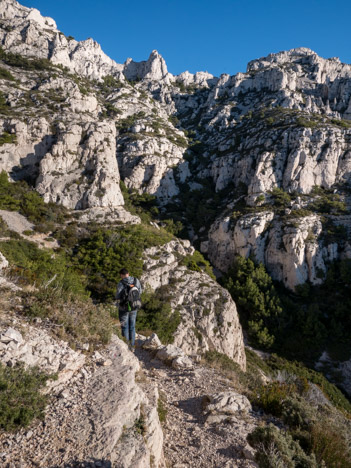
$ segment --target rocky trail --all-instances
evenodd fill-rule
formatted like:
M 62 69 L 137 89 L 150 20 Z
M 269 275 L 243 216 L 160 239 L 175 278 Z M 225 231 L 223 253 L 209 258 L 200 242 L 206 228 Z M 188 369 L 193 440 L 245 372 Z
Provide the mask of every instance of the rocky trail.
M 164 440 L 164 454 L 169 467 L 178 468 L 194 467 L 199 468 L 217 468 L 256 467 L 256 463 L 249 459 L 253 455 L 253 451 L 246 442 L 246 436 L 257 426 L 258 421 L 252 412 L 242 414 L 228 422 L 223 421 L 216 424 L 208 424 L 204 409 L 207 396 L 233 390 L 233 383 L 221 375 L 216 370 L 199 365 L 190 370 L 176 370 L 153 357 L 153 353 L 139 347 L 135 352 L 141 362 L 146 375 L 157 384 L 167 412 L 163 426 Z
M 253 450 L 247 445 L 246 436 L 258 423 L 258 417 L 251 410 L 251 406 L 244 396 L 235 393 L 233 383 L 214 369 L 197 364 L 187 369 L 175 369 L 154 356 L 157 352 L 141 348 L 144 341 L 139 339 L 135 355 L 128 351 L 125 343 L 115 337 L 107 348 L 90 356 L 86 360 L 69 380 L 52 384 L 51 398 L 42 421 L 37 421 L 15 433 L 1 433 L 0 438 L 0 466 L 7 468 L 57 467 L 74 468 L 102 467 L 109 468 L 140 468 L 150 466 L 212 468 L 255 467 Z M 227 411 L 215 402 L 215 412 L 208 411 L 211 396 L 219 394 L 219 403 L 231 393 L 234 397 L 234 407 L 246 400 L 244 411 Z M 160 401 L 166 414 L 161 427 L 157 413 L 161 416 Z

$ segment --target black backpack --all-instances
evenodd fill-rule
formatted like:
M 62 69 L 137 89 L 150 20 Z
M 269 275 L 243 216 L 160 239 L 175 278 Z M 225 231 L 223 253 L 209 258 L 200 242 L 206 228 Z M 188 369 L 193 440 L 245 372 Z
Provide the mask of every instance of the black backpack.
M 141 303 L 141 299 L 139 290 L 133 283 L 131 284 L 124 284 L 124 288 L 123 293 L 120 300 L 120 304 L 124 307 L 129 311 L 135 310 L 140 308 L 142 304 Z

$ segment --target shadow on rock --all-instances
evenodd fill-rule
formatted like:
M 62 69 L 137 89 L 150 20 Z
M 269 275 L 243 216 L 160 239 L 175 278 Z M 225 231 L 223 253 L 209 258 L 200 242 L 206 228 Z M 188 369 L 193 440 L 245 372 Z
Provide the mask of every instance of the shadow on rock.
M 197 423 L 204 423 L 206 419 L 205 415 L 203 413 L 204 404 L 203 400 L 204 400 L 203 396 L 199 396 L 201 397 L 195 397 L 184 400 L 181 400 L 178 402 L 178 406 L 183 412 L 188 414 L 192 416 Z
M 109 460 L 91 458 L 89 461 L 72 461 L 70 462 L 52 466 L 49 468 L 104 468 L 112 468 L 112 464 Z

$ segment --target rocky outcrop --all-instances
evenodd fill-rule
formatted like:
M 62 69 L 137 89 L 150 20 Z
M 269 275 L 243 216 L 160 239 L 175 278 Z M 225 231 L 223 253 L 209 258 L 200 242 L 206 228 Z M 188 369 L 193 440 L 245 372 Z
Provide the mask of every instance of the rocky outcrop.
M 119 173 L 116 158 L 116 130 L 113 124 L 105 122 L 90 124 L 84 127 L 75 124 L 65 127 L 58 128 L 57 141 L 53 146 L 50 152 L 41 160 L 38 180 L 36 189 L 43 195 L 45 201 L 59 203 L 74 209 L 84 209 L 98 207 L 105 207 L 114 208 L 125 204 L 119 185 Z
M 210 423 L 228 422 L 239 417 L 244 413 L 247 413 L 252 410 L 251 404 L 245 396 L 233 391 L 228 391 L 215 394 L 207 397 L 207 403 L 205 407 L 205 411 L 207 419 L 207 423 L 212 424 Z
M 210 260 L 215 266 L 223 271 L 227 271 L 232 265 L 235 255 L 247 257 L 252 255 L 260 262 L 264 263 L 265 253 L 265 245 L 267 238 L 269 225 L 274 217 L 274 213 L 269 211 L 255 214 L 256 215 L 245 215 L 237 220 L 232 217 L 228 216 L 222 219 L 218 219 L 212 226 L 209 233 L 209 241 L 201 245 L 201 250 L 209 255 Z
M 26 325 L 25 326 L 25 336 L 20 332 L 17 324 L 16 328 L 10 327 L 4 330 L 0 336 L 0 361 L 5 365 L 13 367 L 17 363 L 22 363 L 27 366 L 38 366 L 44 371 L 49 374 L 58 374 L 58 379 L 49 382 L 50 388 L 61 388 L 84 364 L 85 360 L 85 356 L 78 351 L 74 351 L 63 341 L 57 342 L 51 338 L 45 331 Z
M 273 279 L 283 282 L 289 288 L 294 289 L 296 285 L 309 281 L 313 284 L 320 284 L 325 277 L 328 263 L 347 254 L 337 242 L 330 241 L 326 243 L 322 235 L 322 228 L 321 217 L 317 215 L 291 218 L 287 223 L 274 219 L 274 213 L 264 211 L 256 214 L 243 216 L 236 220 L 230 217 L 219 219 L 213 225 L 209 233 L 209 241 L 202 245 L 202 251 L 206 252 L 214 265 L 221 270 L 227 271 L 233 264 L 235 255 L 247 257 L 251 255 L 259 262 L 264 264 Z
M 163 436 L 157 412 L 158 391 L 156 386 L 149 381 L 142 383 L 136 381 L 140 366 L 138 361 L 122 341 L 115 336 L 108 348 L 103 351 L 103 366 L 98 358 L 94 358 L 95 362 L 78 353 L 68 349 L 66 343 L 54 341 L 42 330 L 29 327 L 25 336 L 13 328 L 8 328 L 0 337 L 2 362 L 4 358 L 3 346 L 7 348 L 6 352 L 11 354 L 11 359 L 21 360 L 23 355 L 22 350 L 26 347 L 27 364 L 36 365 L 49 372 L 59 370 L 59 384 L 54 381 L 56 393 L 61 390 L 56 400 L 50 403 L 46 411 L 44 424 L 36 424 L 29 430 L 22 430 L 15 434 L 0 436 L 1 458 L 4 467 L 9 463 L 20 462 L 26 466 L 65 466 L 78 463 L 82 466 L 93 463 L 100 463 L 101 467 L 117 466 L 123 468 L 133 466 L 141 468 L 163 467 Z M 68 373 L 68 366 L 72 372 Z M 73 373 L 72 363 L 75 367 Z
M 167 290 L 172 308 L 180 313 L 181 321 L 174 335 L 174 345 L 180 348 L 188 355 L 202 353 L 208 350 L 215 350 L 225 354 L 238 363 L 241 368 L 245 369 L 246 363 L 242 332 L 235 304 L 231 298 L 230 294 L 204 272 L 191 271 L 182 265 L 182 259 L 193 254 L 194 250 L 188 241 L 175 240 L 163 246 L 150 248 L 145 251 L 144 273 L 141 279 L 143 283 L 148 285 L 155 290 L 161 287 Z

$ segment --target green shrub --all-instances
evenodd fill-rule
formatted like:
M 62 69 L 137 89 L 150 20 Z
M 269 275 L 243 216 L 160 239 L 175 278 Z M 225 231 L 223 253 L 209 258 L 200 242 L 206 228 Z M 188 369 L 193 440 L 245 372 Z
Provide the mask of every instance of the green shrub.
M 253 432 L 249 434 L 247 438 L 250 445 L 257 449 L 256 460 L 261 468 L 318 468 L 314 455 L 307 455 L 302 449 L 298 442 L 293 440 L 292 436 L 287 432 L 281 431 L 276 427 L 271 424 L 269 426 L 263 427 L 257 427 Z
M 11 134 L 7 132 L 5 132 L 1 135 L 0 136 L 0 146 L 4 145 L 5 144 L 12 144 L 16 143 L 17 139 L 16 134 Z
M 251 399 L 252 403 L 253 403 L 263 409 L 266 413 L 271 414 L 274 416 L 281 417 L 283 412 L 283 404 L 289 396 L 293 395 L 296 391 L 296 387 L 292 384 L 288 384 L 274 381 L 266 385 L 261 385 L 255 390 L 254 395 Z
M 313 383 L 319 386 L 323 392 L 335 407 L 351 415 L 351 404 L 339 389 L 325 378 L 322 373 L 316 371 L 308 368 L 301 363 L 294 361 L 289 361 L 274 354 L 273 353 L 267 361 L 267 363 L 273 371 L 282 370 L 287 371 L 290 375 L 294 375 Z
M 15 81 L 15 79 L 11 73 L 6 69 L 2 67 L 0 67 L 0 79 L 4 79 L 10 81 Z
M 166 398 L 165 394 L 161 391 L 159 395 L 159 396 L 157 404 L 157 410 L 160 422 L 163 423 L 165 423 L 167 416 L 168 411 L 165 404 Z
M 312 423 L 315 422 L 316 415 L 312 410 L 311 406 L 302 398 L 295 396 L 292 397 L 287 397 L 282 403 L 282 407 L 280 413 L 283 421 L 291 428 L 298 428 L 304 430 L 308 430 L 312 427 Z
M 148 289 L 142 293 L 142 308 L 138 311 L 136 326 L 139 331 L 150 330 L 158 335 L 160 339 L 163 343 L 172 343 L 174 340 L 174 334 L 181 321 L 180 313 L 176 310 L 173 310 L 169 302 L 170 299 L 167 293 L 169 287 L 162 287 L 154 292 Z
M 68 294 L 73 294 L 86 298 L 88 294 L 85 289 L 85 282 L 83 277 L 70 264 L 68 257 L 63 253 L 54 254 L 51 250 L 39 249 L 35 243 L 25 240 L 10 240 L 0 242 L 0 249 L 10 263 L 11 267 L 9 274 L 16 278 L 21 280 L 26 283 L 36 284 L 38 286 L 46 285 L 50 289 L 58 289 L 63 295 Z
M 5 431 L 13 431 L 29 425 L 34 418 L 43 418 L 45 407 L 48 401 L 48 396 L 42 393 L 41 390 L 45 386 L 46 382 L 49 378 L 53 378 L 39 371 L 38 368 L 30 368 L 25 370 L 23 366 L 7 367 L 0 363 L 0 428 Z
M 61 206 L 54 203 L 45 203 L 39 194 L 29 187 L 27 183 L 23 181 L 17 182 L 9 182 L 7 173 L 3 170 L 0 174 L 0 209 L 18 211 L 35 224 L 35 230 L 41 232 L 50 232 L 55 228 L 55 224 L 64 224 L 65 220 L 70 217 L 68 210 Z
M 74 262 L 88 278 L 88 286 L 94 296 L 103 299 L 113 299 L 115 294 L 116 286 L 119 280 L 119 270 L 124 267 L 128 268 L 132 275 L 140 277 L 142 273 L 143 263 L 142 256 L 145 249 L 152 246 L 162 245 L 172 239 L 172 236 L 163 229 L 157 229 L 151 226 L 139 225 L 128 225 L 112 230 L 104 230 L 99 228 L 88 237 L 80 240 L 74 257 Z
M 250 339 L 256 344 L 265 348 L 271 348 L 275 338 L 273 332 L 277 321 L 282 313 L 281 303 L 273 284 L 271 277 L 266 272 L 264 266 L 260 264 L 256 266 L 252 260 L 241 257 L 236 257 L 233 267 L 228 272 L 228 273 L 221 281 L 224 287 L 228 289 L 237 305 L 240 316 L 246 326 L 247 326 Z
M 21 68 L 28 70 L 39 70 L 37 71 L 48 70 L 54 68 L 54 66 L 48 59 L 40 58 L 42 59 L 34 58 L 29 58 L 22 56 L 18 54 L 14 54 L 10 52 L 5 52 L 1 46 L 0 48 L 0 60 L 1 60 L 8 65 Z
M 161 224 L 166 230 L 167 231 L 176 236 L 177 235 L 178 235 L 182 232 L 184 228 L 183 224 L 179 221 L 175 221 L 172 219 L 163 219 Z
M 181 264 L 185 266 L 190 270 L 200 272 L 204 272 L 208 274 L 212 279 L 215 279 L 212 268 L 210 264 L 203 256 L 200 252 L 196 251 L 195 251 L 193 255 L 188 255 L 183 258 L 181 262 Z
M 280 209 L 287 208 L 288 206 L 291 202 L 291 196 L 281 188 L 276 187 L 271 191 L 269 193 L 273 199 L 273 205 Z
M 10 107 L 7 101 L 7 99 L 2 91 L 0 91 L 0 113 L 5 114 L 5 115 L 9 113 Z
M 315 455 L 319 466 L 323 466 L 323 462 L 327 468 L 351 468 L 351 456 L 349 444 L 345 440 L 342 434 L 336 429 L 320 422 L 318 422 L 312 426 L 310 435 L 311 439 L 311 449 Z
M 103 344 L 107 344 L 110 340 L 112 333 L 118 334 L 117 321 L 113 316 L 116 314 L 116 309 L 102 304 L 95 304 L 89 299 L 72 294 L 64 297 L 58 289 L 41 288 L 35 294 L 29 293 L 25 293 L 23 297 L 24 305 L 23 314 L 30 318 L 39 317 L 43 319 L 48 319 L 59 326 L 53 327 L 53 332 L 57 337 L 67 341 L 73 349 L 79 344 L 90 343 L 90 350 Z
M 304 116 L 299 116 L 296 120 L 296 125 L 299 126 L 307 128 L 314 128 L 318 126 L 319 122 L 315 120 L 311 120 L 311 118 L 303 117 Z
M 145 113 L 142 111 L 138 111 L 140 112 L 131 115 L 127 117 L 116 122 L 116 127 L 120 132 L 121 133 L 125 133 L 135 124 L 138 119 L 141 119 L 145 117 Z
M 140 217 L 143 222 L 148 223 L 151 219 L 159 214 L 158 208 L 157 207 L 156 196 L 146 193 L 139 194 L 136 190 L 130 189 L 127 188 L 123 181 L 120 181 L 120 186 L 123 196 L 125 203 L 125 208 L 131 213 L 136 215 Z

